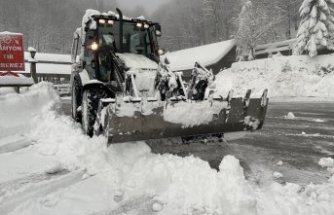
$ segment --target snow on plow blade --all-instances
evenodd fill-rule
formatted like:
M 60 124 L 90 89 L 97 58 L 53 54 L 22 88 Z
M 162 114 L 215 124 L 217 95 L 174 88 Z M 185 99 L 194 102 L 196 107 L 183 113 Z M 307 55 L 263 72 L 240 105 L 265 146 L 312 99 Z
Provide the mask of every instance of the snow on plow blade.
M 236 98 L 229 101 L 210 101 L 186 102 L 182 101 L 173 103 L 159 102 L 136 103 L 110 104 L 107 108 L 104 125 L 104 130 L 105 134 L 108 138 L 108 143 L 120 143 L 124 142 L 177 137 L 183 137 L 241 131 L 261 129 L 264 123 L 268 102 L 268 98 L 261 98 L 249 99 L 246 101 L 242 98 Z

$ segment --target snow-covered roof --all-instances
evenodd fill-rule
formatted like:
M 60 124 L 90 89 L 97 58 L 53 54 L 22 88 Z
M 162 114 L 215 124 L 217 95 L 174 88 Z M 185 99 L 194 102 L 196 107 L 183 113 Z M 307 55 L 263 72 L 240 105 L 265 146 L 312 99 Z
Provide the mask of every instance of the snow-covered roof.
M 0 32 L 0 35 L 24 35 L 22 33 L 18 33 L 6 31 L 2 32 Z
M 170 66 L 172 71 L 186 70 L 193 69 L 195 62 L 198 62 L 204 66 L 209 66 L 216 63 L 224 57 L 236 44 L 236 40 L 229 40 L 201 46 L 182 50 L 177 51 L 168 53 L 166 55 L 170 62 Z
M 71 63 L 71 57 L 70 55 L 62 54 L 57 54 L 45 53 L 41 53 L 37 52 L 35 58 L 38 61 L 43 61 L 59 63 Z M 25 60 L 29 60 L 30 58 L 30 54 L 29 52 L 25 52 Z
M 37 61 L 36 68 L 37 74 L 43 74 L 66 75 L 70 75 L 71 73 L 71 55 L 61 54 L 41 53 L 37 52 L 35 58 L 38 62 Z M 30 73 L 30 63 L 26 62 L 30 59 L 30 54 L 29 52 L 25 52 L 25 71 L 18 71 L 18 73 L 22 73 L 25 74 Z
M 37 74 L 64 75 L 70 75 L 71 73 L 71 65 L 67 64 L 61 64 L 43 63 L 38 63 L 37 62 L 36 67 Z M 26 74 L 30 73 L 30 63 L 25 63 L 25 71 L 18 71 L 18 73 Z

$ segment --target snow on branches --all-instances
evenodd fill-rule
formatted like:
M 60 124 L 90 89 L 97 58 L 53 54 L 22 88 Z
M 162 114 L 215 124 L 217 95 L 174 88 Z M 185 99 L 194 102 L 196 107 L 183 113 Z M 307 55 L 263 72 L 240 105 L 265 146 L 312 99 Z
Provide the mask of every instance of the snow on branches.
M 279 14 L 274 15 L 274 12 L 268 9 L 273 5 L 268 5 L 268 2 L 264 0 L 244 0 L 243 6 L 238 19 L 238 30 L 235 36 L 237 43 L 237 61 L 252 60 L 254 59 L 254 49 L 257 44 L 264 41 L 272 32 L 274 28 L 272 28 L 282 21 L 282 16 Z
M 334 0 L 304 0 L 300 8 L 301 23 L 300 24 L 297 35 L 297 40 L 295 50 L 296 54 L 308 53 L 312 57 L 317 55 L 319 49 L 324 47 L 328 49 L 334 49 Z
M 252 48 L 250 45 L 249 37 L 251 34 L 251 30 L 250 21 L 252 18 L 251 10 L 252 6 L 252 2 L 250 1 L 245 1 L 245 2 L 241 10 L 239 17 L 239 26 L 238 31 L 236 36 L 238 45 L 237 46 L 237 61 L 244 61 L 247 55 L 248 59 L 252 58 L 253 54 L 252 53 Z

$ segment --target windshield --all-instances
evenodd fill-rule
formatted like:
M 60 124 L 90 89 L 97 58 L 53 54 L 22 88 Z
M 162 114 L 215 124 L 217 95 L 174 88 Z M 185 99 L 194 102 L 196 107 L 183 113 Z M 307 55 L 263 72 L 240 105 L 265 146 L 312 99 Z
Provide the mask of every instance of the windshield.
M 126 20 L 123 24 L 123 36 L 122 40 L 123 46 L 123 53 L 128 53 L 139 54 L 144 55 L 151 58 L 152 56 L 152 46 L 150 36 L 149 29 L 141 29 L 137 28 L 135 23 L 131 22 L 126 22 Z M 113 26 L 99 26 L 100 36 L 100 40 L 104 45 L 111 46 L 117 51 L 115 52 L 120 52 L 119 23 L 120 22 L 115 22 Z

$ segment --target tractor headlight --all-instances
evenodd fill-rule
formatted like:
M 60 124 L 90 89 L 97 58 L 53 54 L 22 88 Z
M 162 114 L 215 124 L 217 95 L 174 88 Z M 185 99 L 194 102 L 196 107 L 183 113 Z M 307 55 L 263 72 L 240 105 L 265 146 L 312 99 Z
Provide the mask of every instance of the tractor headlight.
M 115 24 L 114 23 L 114 21 L 112 20 L 108 20 L 108 24 L 111 25 Z
M 148 29 L 149 28 L 149 24 L 145 23 L 144 26 L 145 29 Z
M 93 51 L 96 51 L 99 47 L 99 46 L 97 42 L 93 42 L 90 47 Z
M 143 26 L 143 24 L 139 22 L 135 25 L 139 28 L 142 28 Z
M 106 20 L 104 19 L 99 19 L 98 23 L 99 21 L 99 24 L 105 24 L 106 22 Z

